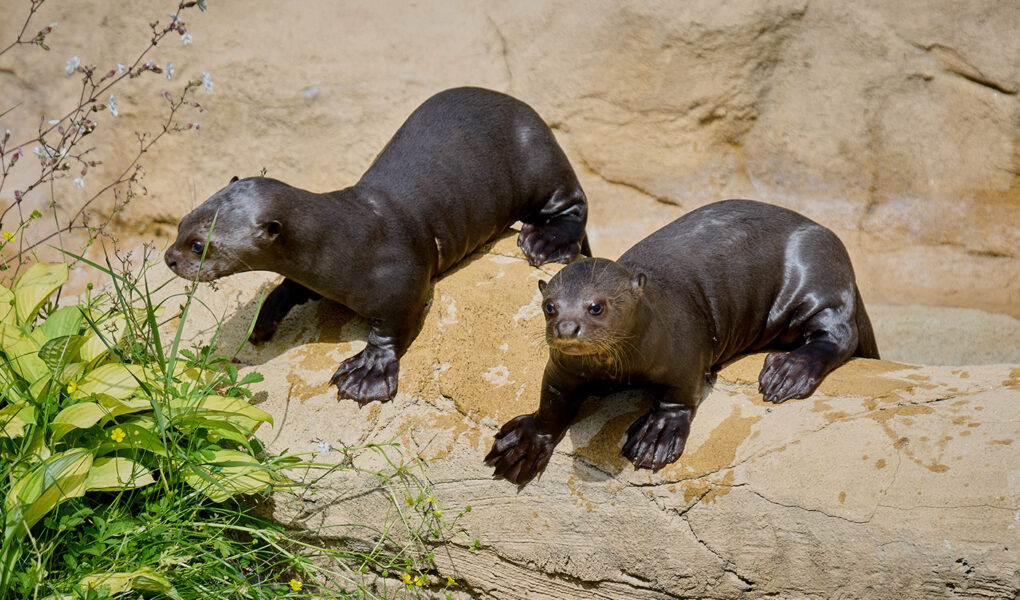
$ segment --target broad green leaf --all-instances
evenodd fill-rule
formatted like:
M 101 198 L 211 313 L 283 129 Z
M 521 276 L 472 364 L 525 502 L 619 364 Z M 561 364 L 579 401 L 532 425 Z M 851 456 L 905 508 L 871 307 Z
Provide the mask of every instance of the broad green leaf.
M 114 398 L 123 400 L 132 395 L 138 388 L 138 380 L 144 378 L 143 367 L 139 365 L 116 363 L 109 363 L 96 368 L 77 382 L 77 388 L 71 397 L 75 399 L 85 398 L 93 394 L 105 394 Z
M 0 285 L 0 322 L 12 325 L 16 325 L 16 312 L 14 308 L 15 296 L 7 287 Z
M 191 432 L 197 429 L 206 429 L 209 442 L 217 443 L 224 438 L 228 439 L 240 445 L 250 449 L 249 441 L 252 435 L 251 430 L 222 419 L 214 419 L 195 417 L 178 417 L 172 421 L 173 425 L 183 432 Z
M 111 415 L 109 410 L 95 402 L 82 402 L 68 406 L 60 411 L 51 422 L 52 441 L 56 442 L 73 429 L 86 429 L 93 426 L 103 418 Z
M 19 279 L 13 287 L 18 324 L 24 324 L 32 321 L 49 296 L 68 280 L 68 266 L 64 263 L 37 263 L 29 268 Z
M 35 424 L 36 415 L 36 411 L 34 407 L 26 402 L 20 402 L 5 406 L 0 412 L 0 436 L 10 438 L 14 438 L 23 436 L 25 426 Z
M 39 346 L 33 337 L 24 334 L 18 327 L 5 323 L 0 323 L 0 347 L 9 360 L 14 371 L 30 384 L 42 377 L 50 374 L 49 368 L 38 356 Z
M 53 338 L 46 342 L 38 352 L 39 357 L 53 373 L 61 373 L 63 367 L 70 363 L 77 362 L 80 355 L 79 350 L 84 340 L 82 335 L 66 335 Z
M 0 396 L 1 396 L 12 402 L 19 402 L 28 399 L 24 392 L 23 388 L 24 384 L 13 369 L 1 355 L 0 358 Z
M 249 431 L 253 432 L 262 422 L 273 423 L 272 416 L 242 399 L 211 395 L 196 400 L 177 398 L 172 398 L 167 402 L 168 411 L 172 419 L 188 416 L 199 416 L 205 418 L 219 418 L 231 421 Z
M 44 332 L 49 340 L 60 337 L 78 335 L 83 319 L 82 311 L 80 307 L 76 305 L 61 308 L 51 313 L 40 327 Z
M 85 339 L 80 350 L 82 359 L 88 363 L 92 363 L 109 352 L 110 347 L 115 347 L 123 337 L 126 331 L 126 320 L 122 313 L 117 313 L 89 326 L 84 335 Z
M 118 416 L 147 410 L 152 408 L 152 404 L 150 400 L 145 398 L 131 398 L 122 401 L 105 394 L 98 394 L 96 398 L 98 402 L 109 410 L 111 416 L 115 417 Z
M 202 462 L 190 464 L 184 469 L 184 476 L 187 483 L 214 502 L 221 502 L 233 496 L 258 493 L 268 491 L 276 484 L 285 482 L 284 478 L 280 477 L 258 463 L 253 457 L 238 451 L 222 449 L 209 452 Z
M 6 498 L 5 537 L 22 537 L 39 520 L 62 502 L 83 495 L 88 472 L 92 465 L 92 454 L 84 449 L 76 448 L 69 451 L 54 455 L 34 468 L 14 483 Z
M 120 457 L 98 458 L 94 460 L 93 465 L 89 472 L 86 484 L 86 490 L 114 491 L 138 488 L 154 483 L 154 479 L 149 470 L 140 464 L 129 459 Z
M 44 399 L 48 393 L 53 382 L 53 380 L 49 377 L 42 377 L 38 379 L 30 386 L 28 391 L 31 398 L 40 399 Z
M 114 572 L 87 576 L 80 581 L 80 585 L 85 588 L 96 587 L 107 587 L 110 594 L 115 595 L 133 591 L 158 592 L 166 594 L 170 598 L 177 600 L 181 597 L 169 580 L 147 566 L 132 572 Z
M 164 441 L 155 431 L 155 421 L 149 417 L 135 417 L 117 424 L 103 433 L 103 442 L 96 451 L 96 456 L 103 456 L 109 453 L 125 449 L 136 449 L 146 451 L 164 457 L 168 456 Z M 122 441 L 117 442 L 111 435 L 118 428 L 124 433 L 124 438 L 116 437 Z

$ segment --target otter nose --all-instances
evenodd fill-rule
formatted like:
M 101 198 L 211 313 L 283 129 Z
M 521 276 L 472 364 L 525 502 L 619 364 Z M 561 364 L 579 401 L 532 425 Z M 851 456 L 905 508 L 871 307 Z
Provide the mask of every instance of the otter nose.
M 578 322 L 571 320 L 563 320 L 556 324 L 555 330 L 556 334 L 560 337 L 572 338 L 577 337 L 580 331 L 580 325 Z
M 165 263 L 172 269 L 176 267 L 178 261 L 172 255 L 172 249 L 169 249 L 165 252 L 164 257 Z

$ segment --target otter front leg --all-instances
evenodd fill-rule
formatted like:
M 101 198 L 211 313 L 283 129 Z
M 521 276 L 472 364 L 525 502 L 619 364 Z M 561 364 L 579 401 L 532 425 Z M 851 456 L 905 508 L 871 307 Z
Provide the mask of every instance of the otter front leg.
M 261 307 L 249 340 L 252 344 L 260 344 L 272 338 L 279 324 L 282 320 L 294 306 L 313 300 L 322 299 L 321 295 L 305 287 L 290 279 L 286 279 L 269 294 Z
M 581 380 L 557 373 L 554 368 L 547 366 L 543 379 L 539 410 L 534 413 L 519 416 L 504 424 L 496 435 L 491 449 L 484 459 L 486 465 L 494 467 L 494 477 L 501 477 L 519 486 L 525 485 L 545 469 L 555 447 L 563 437 L 585 397 L 581 389 Z
M 586 198 L 579 187 L 558 188 L 552 195 L 535 220 L 530 219 L 525 222 L 518 237 L 518 245 L 532 266 L 539 266 L 546 263 L 569 263 L 580 254 L 591 257 L 591 252 L 585 232 L 586 216 Z
M 690 393 L 682 391 L 678 388 L 666 388 L 664 395 L 656 399 L 653 409 L 637 420 L 627 430 L 627 440 L 621 453 L 633 463 L 636 468 L 645 468 L 657 470 L 675 461 L 681 456 L 690 432 L 690 426 L 696 410 L 697 399 L 693 399 Z
M 425 304 L 428 288 L 426 279 L 421 292 L 414 295 L 414 300 L 403 296 L 379 316 L 371 319 L 371 329 L 367 338 L 367 345 L 361 352 L 343 362 L 329 381 L 338 388 L 338 399 L 353 399 L 363 406 L 372 401 L 389 402 L 396 394 L 398 383 L 399 361 L 421 329 L 424 317 Z

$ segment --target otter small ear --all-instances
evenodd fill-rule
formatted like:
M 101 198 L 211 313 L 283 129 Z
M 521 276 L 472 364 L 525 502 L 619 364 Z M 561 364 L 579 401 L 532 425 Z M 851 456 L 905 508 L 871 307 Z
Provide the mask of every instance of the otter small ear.
M 548 284 L 548 282 L 543 280 L 539 280 L 538 283 L 538 288 L 540 292 L 544 292 Z
M 639 273 L 633 277 L 631 282 L 632 286 L 632 290 L 639 295 L 643 293 L 643 288 L 645 284 L 647 279 L 645 273 Z
M 235 175 L 235 176 L 232 177 L 229 183 L 231 183 L 235 182 L 239 180 L 239 177 Z
M 276 240 L 282 232 L 282 224 L 276 220 L 271 220 L 262 224 L 260 227 L 261 236 L 266 242 L 271 243 Z

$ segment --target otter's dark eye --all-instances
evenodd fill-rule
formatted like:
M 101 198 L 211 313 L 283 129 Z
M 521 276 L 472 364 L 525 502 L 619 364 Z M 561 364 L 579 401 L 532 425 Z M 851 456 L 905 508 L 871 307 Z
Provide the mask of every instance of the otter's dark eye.
M 203 243 L 199 241 L 195 241 L 190 248 L 191 252 L 197 255 L 202 255 L 204 246 Z
M 551 302 L 549 302 L 545 304 L 544 309 L 547 315 L 552 315 L 556 314 L 556 309 L 555 305 Z
M 588 312 L 592 315 L 596 316 L 601 314 L 604 310 L 602 304 L 594 303 L 589 307 Z

